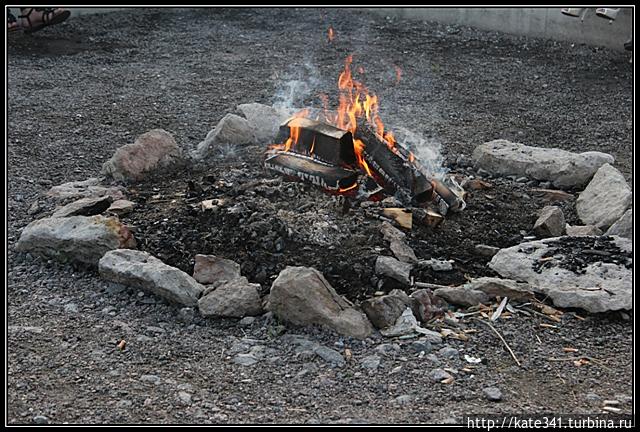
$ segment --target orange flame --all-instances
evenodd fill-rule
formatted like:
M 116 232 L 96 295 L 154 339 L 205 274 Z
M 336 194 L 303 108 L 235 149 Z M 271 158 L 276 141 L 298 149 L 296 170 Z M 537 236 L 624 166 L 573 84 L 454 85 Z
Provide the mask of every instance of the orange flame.
M 333 41 L 335 37 L 335 33 L 332 27 L 330 26 L 328 29 L 328 38 L 329 42 L 331 42 Z
M 354 183 L 354 184 L 348 187 L 344 188 L 340 188 L 338 189 L 338 193 L 344 193 L 354 189 L 357 188 L 358 184 L 356 183 Z

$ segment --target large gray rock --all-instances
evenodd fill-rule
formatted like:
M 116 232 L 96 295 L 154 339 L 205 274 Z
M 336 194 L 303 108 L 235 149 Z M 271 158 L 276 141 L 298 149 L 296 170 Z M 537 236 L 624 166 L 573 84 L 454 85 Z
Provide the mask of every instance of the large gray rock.
M 407 307 L 411 307 L 414 301 L 404 292 L 400 290 L 393 290 L 387 295 L 379 296 L 368 299 L 362 302 L 360 306 L 374 326 L 379 329 L 385 328 L 394 324 L 398 318 Z
M 363 339 L 369 336 L 373 330 L 372 325 L 364 314 L 355 309 L 347 300 L 337 294 L 321 273 L 312 268 L 302 267 L 286 267 L 278 276 L 272 285 L 269 298 L 269 308 L 276 316 L 285 321 L 300 325 L 307 325 L 316 324 L 328 327 L 341 334 Z
M 82 198 L 64 206 L 53 213 L 52 217 L 88 216 L 91 216 L 101 214 L 109 208 L 113 200 L 108 194 L 100 197 L 90 197 Z
M 553 206 L 546 206 L 539 212 L 539 216 L 534 225 L 533 230 L 536 235 L 540 238 L 555 237 L 562 235 L 565 228 L 565 220 L 563 212 L 559 207 Z
M 77 262 L 92 265 L 97 265 L 99 260 L 107 251 L 125 248 L 134 248 L 136 243 L 129 229 L 116 218 L 100 216 L 75 216 L 66 218 L 47 218 L 34 221 L 24 228 L 15 248 L 19 251 L 28 252 L 66 262 Z
M 217 286 L 233 280 L 240 277 L 240 265 L 234 261 L 212 255 L 208 255 L 196 254 L 193 277 L 199 283 Z
M 106 253 L 99 262 L 99 272 L 102 277 L 109 281 L 147 291 L 178 304 L 189 306 L 195 306 L 204 289 L 204 287 L 183 271 L 168 265 L 148 253 L 140 251 L 120 249 Z
M 502 250 L 496 254 L 488 266 L 505 278 L 527 282 L 534 291 L 544 294 L 550 298 L 556 306 L 581 308 L 591 312 L 605 312 L 632 308 L 632 270 L 623 264 L 592 262 L 583 269 L 584 273 L 577 273 L 561 266 L 567 252 L 560 251 L 549 253 L 551 247 L 558 248 L 558 245 L 551 246 L 547 243 L 559 241 L 571 244 L 569 239 L 576 239 L 567 236 L 524 243 Z M 632 252 L 632 241 L 619 237 L 611 237 L 621 256 L 621 260 L 625 260 L 624 254 Z M 581 250 L 575 250 L 571 253 L 580 254 Z M 541 265 L 550 261 L 552 265 Z M 547 255 L 552 255 L 552 260 L 548 259 Z
M 615 168 L 608 164 L 604 164 L 596 173 L 591 181 L 585 189 L 579 196 L 576 202 L 576 209 L 579 217 L 586 224 L 590 224 L 595 225 L 601 229 L 605 230 L 622 217 L 631 204 L 632 200 L 632 192 L 625 180 L 623 175 Z
M 394 258 L 385 256 L 380 256 L 376 259 L 375 268 L 376 274 L 388 277 L 408 286 L 410 285 L 410 273 L 413 267 L 411 264 L 402 262 Z
M 617 221 L 607 230 L 606 235 L 614 235 L 622 237 L 633 240 L 633 220 L 632 209 L 628 209 L 618 221 Z
M 83 181 L 74 181 L 51 187 L 46 194 L 47 197 L 61 200 L 82 198 L 89 197 L 97 197 L 106 195 L 110 196 L 113 200 L 124 199 L 124 188 L 119 186 L 115 187 L 108 187 L 100 184 L 100 179 L 96 178 L 90 178 Z
M 142 179 L 151 172 L 161 169 L 174 166 L 183 161 L 182 152 L 171 134 L 162 129 L 154 129 L 139 136 L 133 144 L 128 144 L 119 148 L 111 158 L 103 164 L 102 173 L 120 181 L 137 181 Z
M 237 108 L 246 118 L 249 124 L 252 128 L 256 138 L 259 142 L 268 143 L 273 143 L 280 126 L 290 115 L 286 110 L 258 103 L 251 103 L 247 104 L 240 104 Z
M 259 315 L 263 312 L 261 299 L 259 293 L 260 284 L 250 284 L 245 277 L 239 277 L 231 281 L 224 283 L 214 290 L 202 296 L 197 303 L 201 314 L 206 317 L 230 317 L 241 318 L 247 316 L 254 316 Z
M 483 169 L 494 175 L 508 176 L 512 175 L 525 176 L 541 181 L 551 181 L 555 187 L 566 188 L 581 187 L 587 184 L 596 171 L 605 163 L 613 163 L 615 159 L 611 155 L 599 152 L 586 152 L 578 154 L 555 148 L 548 149 L 528 146 L 504 140 L 496 140 L 479 145 L 472 154 L 476 169 Z
M 209 132 L 204 141 L 198 144 L 197 148 L 192 155 L 197 160 L 202 160 L 214 154 L 219 151 L 221 146 L 229 146 L 231 147 L 253 143 L 257 141 L 256 135 L 252 126 L 247 119 L 234 114 L 228 114 L 221 119 L 214 129 Z

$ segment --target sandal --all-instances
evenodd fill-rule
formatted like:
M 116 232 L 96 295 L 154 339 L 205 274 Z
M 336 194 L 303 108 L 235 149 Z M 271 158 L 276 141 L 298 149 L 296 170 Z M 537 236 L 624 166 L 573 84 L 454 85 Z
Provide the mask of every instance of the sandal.
M 22 28 L 21 27 L 17 20 L 17 18 L 9 11 L 8 10 L 7 19 L 7 32 L 10 33 L 18 31 Z
M 70 15 L 70 11 L 59 8 L 21 8 L 22 15 L 18 17 L 22 19 L 22 24 L 25 33 L 33 33 L 51 25 L 58 24 L 66 20 Z M 32 18 L 31 16 L 34 11 L 36 12 Z M 41 14 L 39 18 L 37 13 Z

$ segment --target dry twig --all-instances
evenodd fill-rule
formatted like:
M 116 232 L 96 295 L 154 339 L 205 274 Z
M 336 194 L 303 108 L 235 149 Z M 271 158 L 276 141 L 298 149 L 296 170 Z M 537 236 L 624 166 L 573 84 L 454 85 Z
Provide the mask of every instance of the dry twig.
M 495 328 L 495 327 L 488 322 L 486 322 L 476 318 L 476 320 L 490 327 L 492 331 L 496 334 L 503 343 L 507 349 L 518 366 L 521 367 L 521 365 L 514 353 L 508 344 L 502 336 Z

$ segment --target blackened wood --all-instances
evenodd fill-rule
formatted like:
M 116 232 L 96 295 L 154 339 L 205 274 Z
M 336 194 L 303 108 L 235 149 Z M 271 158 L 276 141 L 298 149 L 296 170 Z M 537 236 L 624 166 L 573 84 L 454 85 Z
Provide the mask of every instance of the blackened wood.
M 322 187 L 329 190 L 336 191 L 353 187 L 357 185 L 358 173 L 355 171 L 320 162 L 309 157 L 291 152 L 277 152 L 273 156 L 269 156 L 265 161 L 265 165 L 268 169 L 303 180 Z
M 287 120 L 284 124 L 280 126 L 277 142 L 279 144 L 285 143 L 290 136 L 292 127 L 298 128 L 298 141 L 291 147 L 290 151 L 305 155 L 311 155 L 315 158 L 331 164 L 343 166 L 355 166 L 356 160 L 353 145 L 353 140 L 351 132 L 340 129 L 328 124 L 319 122 L 311 119 L 298 117 Z

